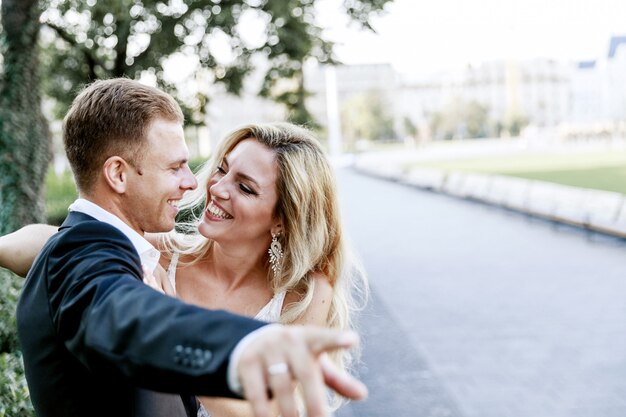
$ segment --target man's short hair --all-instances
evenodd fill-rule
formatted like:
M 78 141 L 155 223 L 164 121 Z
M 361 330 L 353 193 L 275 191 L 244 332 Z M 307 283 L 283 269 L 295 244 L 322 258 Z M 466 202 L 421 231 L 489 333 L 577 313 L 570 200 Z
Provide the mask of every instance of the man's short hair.
M 112 156 L 119 156 L 135 167 L 141 162 L 142 149 L 145 145 L 147 130 L 154 119 L 163 119 L 183 123 L 184 118 L 180 107 L 172 97 L 158 89 L 124 78 L 96 81 L 85 88 L 75 99 L 63 122 L 63 136 L 65 148 L 79 191 L 90 192 L 105 161 Z

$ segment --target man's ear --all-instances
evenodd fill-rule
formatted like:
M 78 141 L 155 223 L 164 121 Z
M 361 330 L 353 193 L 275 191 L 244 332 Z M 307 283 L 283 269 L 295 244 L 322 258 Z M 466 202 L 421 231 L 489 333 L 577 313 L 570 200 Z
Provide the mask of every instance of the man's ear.
M 126 192 L 128 185 L 128 170 L 131 169 L 130 165 L 122 158 L 118 156 L 112 156 L 105 161 L 103 165 L 103 174 L 106 182 L 116 193 L 121 194 Z

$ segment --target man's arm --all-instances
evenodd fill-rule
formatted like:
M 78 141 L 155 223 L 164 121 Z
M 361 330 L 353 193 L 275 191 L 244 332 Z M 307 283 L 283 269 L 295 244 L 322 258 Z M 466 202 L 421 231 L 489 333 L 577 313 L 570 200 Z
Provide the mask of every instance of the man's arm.
M 341 331 L 309 326 L 292 326 L 272 325 L 253 332 L 248 338 L 252 338 L 256 332 L 257 336 L 241 350 L 241 354 L 235 363 L 245 396 L 250 402 L 256 417 L 269 417 L 271 411 L 268 392 L 272 393 L 283 417 L 298 417 L 293 387 L 295 382 L 301 384 L 304 403 L 309 417 L 325 417 L 330 414 L 325 393 L 325 386 L 350 399 L 364 399 L 367 395 L 367 388 L 358 380 L 334 366 L 323 353 L 338 349 L 354 347 L 359 339 L 354 332 Z M 239 345 L 235 351 L 234 356 L 238 353 Z
M 309 417 L 327 416 L 325 384 L 350 398 L 362 398 L 367 390 L 361 383 L 323 363 L 319 358 L 324 351 L 350 347 L 357 341 L 354 334 L 318 328 L 274 325 L 265 328 L 263 323 L 221 311 L 211 311 L 190 305 L 152 290 L 142 283 L 139 262 L 128 241 L 114 236 L 119 231 L 99 230 L 101 223 L 77 231 L 62 239 L 50 253 L 50 259 L 56 266 L 49 268 L 50 309 L 58 334 L 72 353 L 93 372 L 121 375 L 148 389 L 172 392 L 188 392 L 202 395 L 225 396 L 242 395 L 251 402 L 256 416 L 267 417 L 268 391 L 272 392 L 284 417 L 296 417 L 292 387 L 294 380 L 302 385 Z M 226 373 L 229 366 L 234 369 L 243 391 L 234 390 L 227 383 Z M 236 345 L 238 353 L 236 359 L 232 359 Z M 97 237 L 108 234 L 104 241 Z M 125 253 L 131 253 L 135 258 L 129 258 Z
M 32 224 L 24 227 L 8 235 L 0 236 L 0 267 L 8 269 L 21 276 L 25 277 L 32 265 L 35 258 L 48 239 L 57 231 L 57 227 L 43 224 Z
M 230 354 L 239 340 L 249 333 L 266 324 L 220 311 L 209 311 L 160 294 L 141 282 L 142 273 L 138 257 L 131 243 L 117 229 L 100 222 L 93 221 L 74 226 L 71 231 L 61 231 L 47 250 L 47 259 L 38 258 L 31 274 L 44 264 L 46 269 L 42 274 L 47 281 L 49 311 L 58 337 L 75 357 L 94 373 L 127 379 L 139 386 L 157 391 L 182 392 L 221 396 L 237 396 L 226 385 L 226 370 Z

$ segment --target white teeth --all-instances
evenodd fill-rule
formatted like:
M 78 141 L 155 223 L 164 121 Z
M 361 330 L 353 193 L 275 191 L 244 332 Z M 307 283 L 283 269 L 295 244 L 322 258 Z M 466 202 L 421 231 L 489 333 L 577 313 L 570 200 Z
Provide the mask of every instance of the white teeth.
M 171 205 L 177 207 L 179 202 L 179 200 L 169 200 L 166 202 Z
M 216 217 L 224 219 L 231 219 L 232 217 L 227 213 L 222 210 L 211 202 L 208 207 L 207 210 L 209 213 Z

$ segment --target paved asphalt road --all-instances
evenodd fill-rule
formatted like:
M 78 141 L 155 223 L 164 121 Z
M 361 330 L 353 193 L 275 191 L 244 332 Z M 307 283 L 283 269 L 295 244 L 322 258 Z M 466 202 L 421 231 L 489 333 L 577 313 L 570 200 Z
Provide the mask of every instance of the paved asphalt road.
M 343 211 L 354 244 L 366 264 L 372 288 L 372 300 L 360 319 L 364 342 L 363 364 L 359 373 L 371 389 L 369 400 L 347 405 L 336 414 L 340 417 L 626 417 L 626 242 L 537 219 L 509 211 L 423 191 L 341 170 L 339 174 Z

